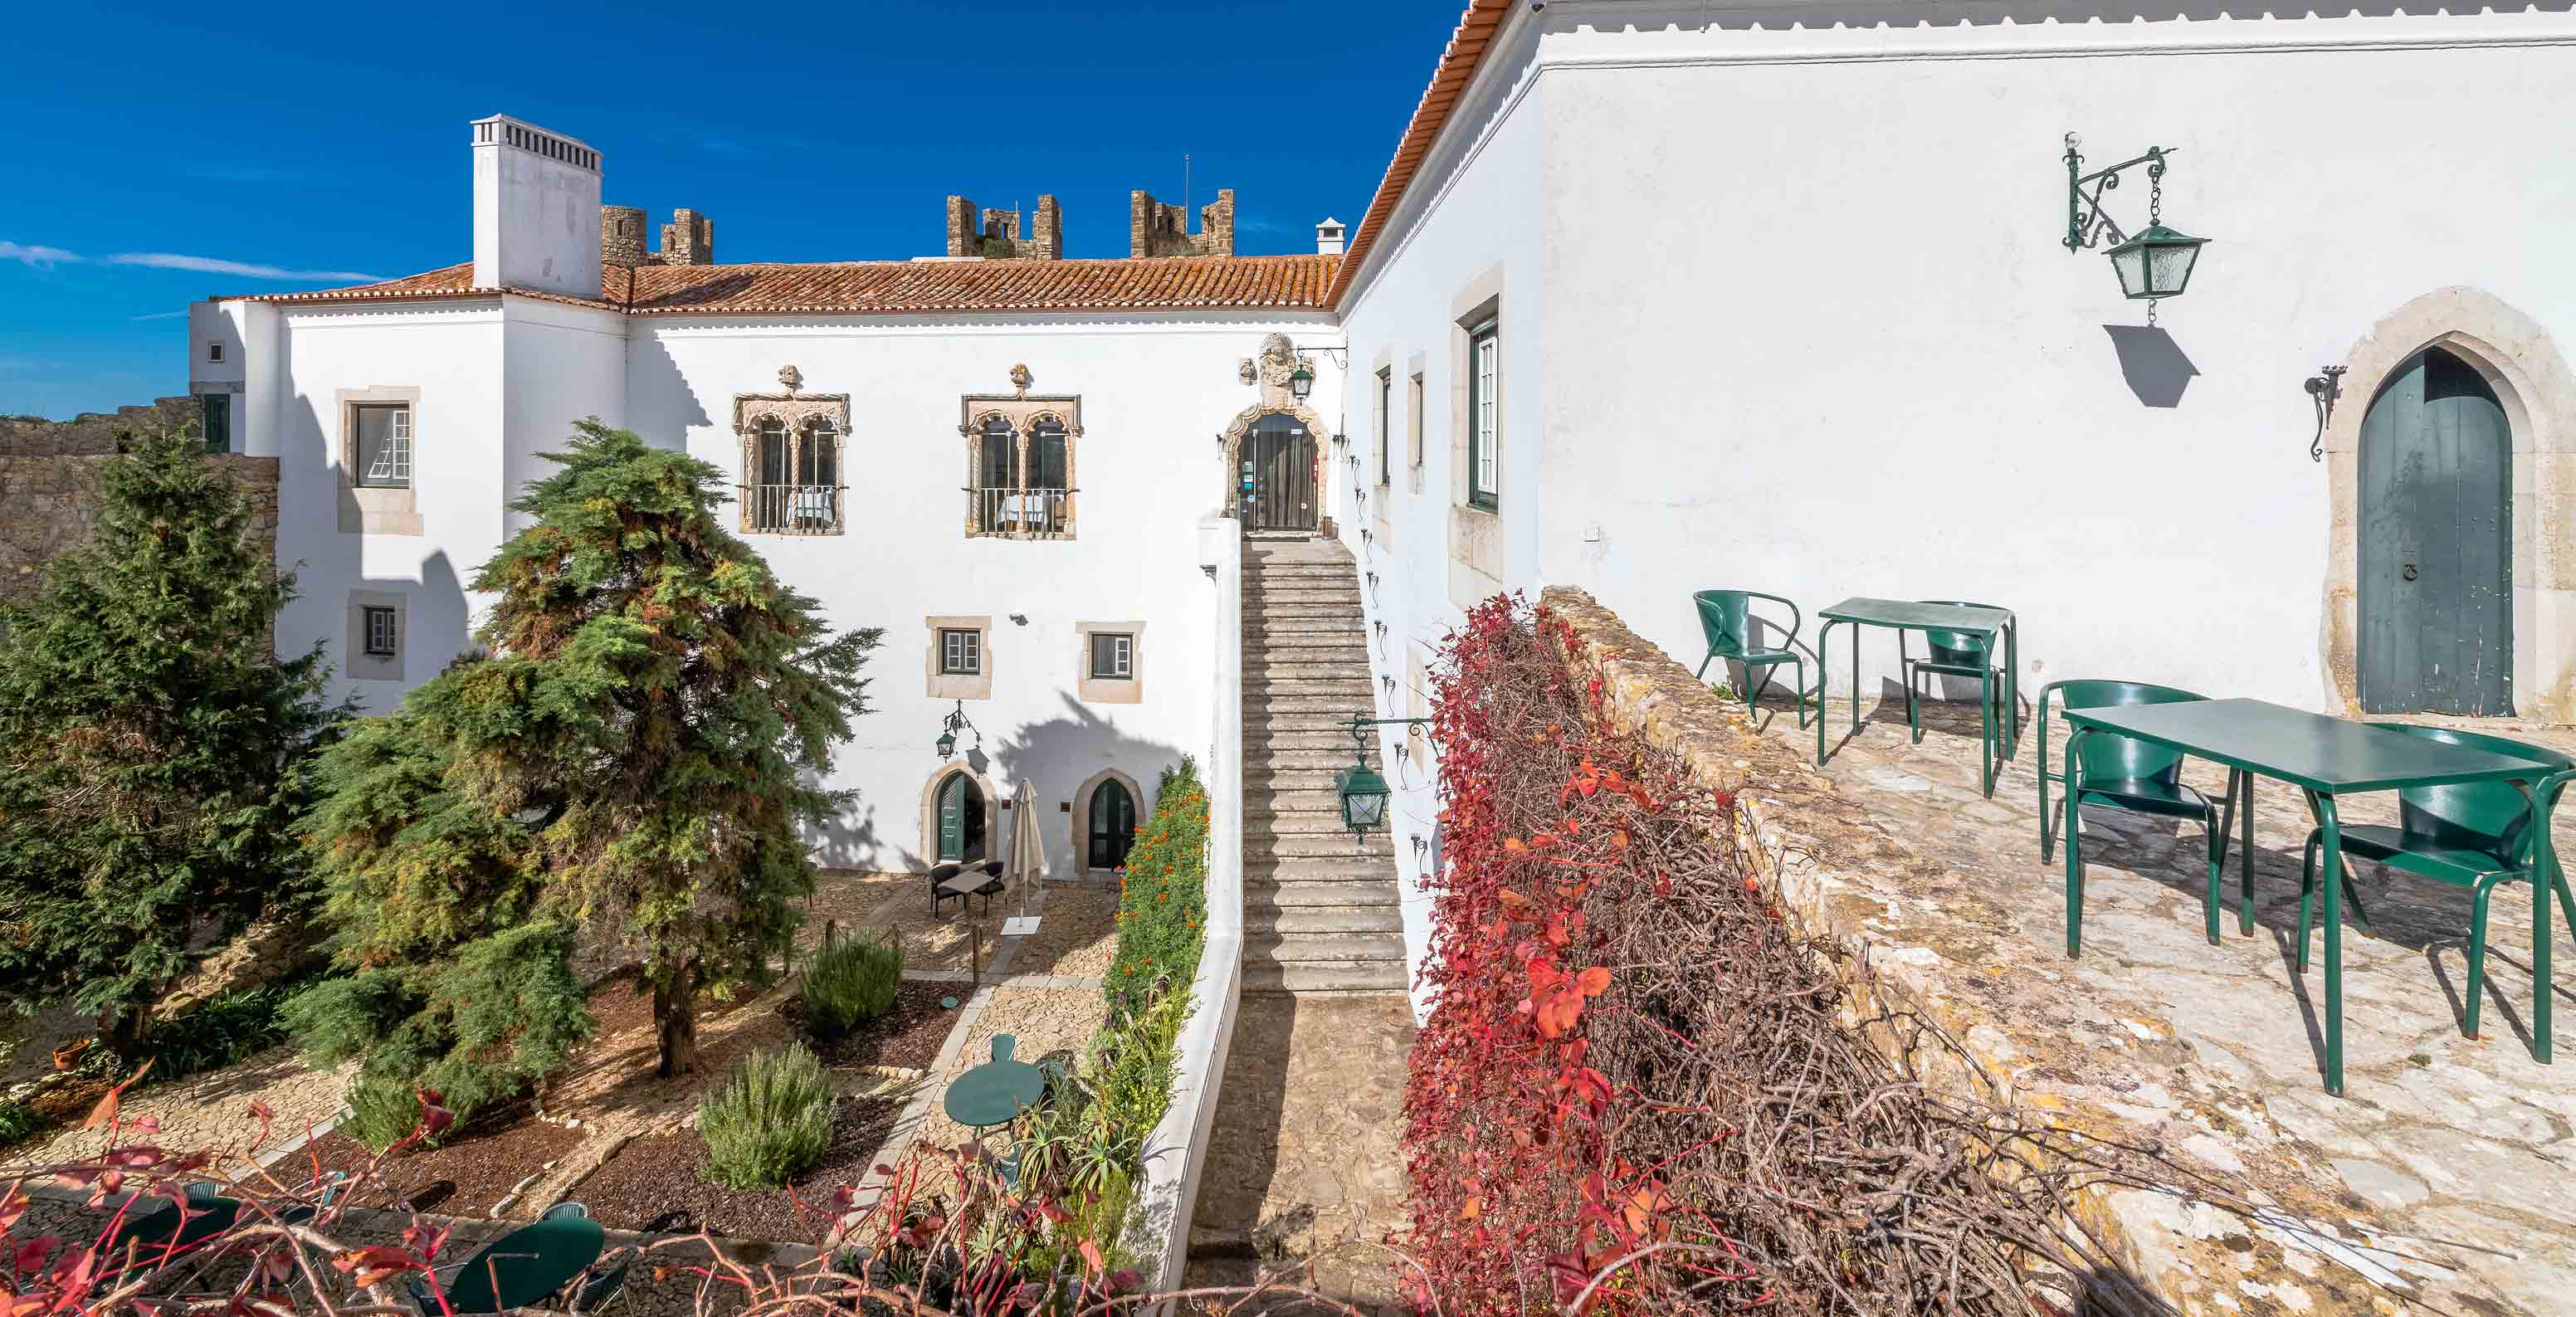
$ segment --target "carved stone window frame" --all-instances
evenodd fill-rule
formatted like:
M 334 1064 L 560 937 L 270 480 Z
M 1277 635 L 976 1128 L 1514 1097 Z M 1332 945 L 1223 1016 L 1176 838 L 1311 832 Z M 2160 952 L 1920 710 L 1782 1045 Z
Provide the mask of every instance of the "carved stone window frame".
M 1324 456 L 1335 433 L 1320 414 L 1295 397 L 1291 375 L 1301 365 L 1311 372 L 1312 360 L 1298 355 L 1287 335 L 1272 333 L 1262 341 L 1259 358 L 1245 358 L 1239 366 L 1239 381 L 1259 389 L 1260 401 L 1239 411 L 1222 434 L 1220 516 L 1240 520 L 1240 475 L 1244 444 L 1255 424 L 1265 415 L 1288 415 L 1304 425 L 1316 444 L 1313 497 L 1316 508 L 1329 508 L 1324 472 L 1329 462 Z M 1333 516 L 1322 515 L 1316 535 L 1330 539 L 1337 534 Z
M 803 467 L 802 452 L 810 422 L 819 419 L 831 423 L 839 450 L 835 455 L 834 472 L 841 482 L 831 487 L 833 514 L 827 527 L 761 526 L 750 497 L 738 499 L 738 525 L 741 533 L 769 535 L 843 535 L 848 518 L 838 494 L 846 488 L 851 435 L 849 394 L 736 393 L 733 403 L 733 428 L 739 440 L 739 490 L 757 487 L 760 431 L 764 422 L 777 419 L 785 428 L 789 451 L 785 469 L 791 478 Z
M 966 502 L 962 533 L 967 537 L 1052 540 L 1075 540 L 1080 482 L 1078 472 L 1080 442 L 1083 435 L 1081 395 L 966 395 L 961 398 L 959 433 L 963 442 Z M 986 423 L 998 418 L 1007 424 L 1013 449 L 1009 466 L 1014 494 L 1027 488 L 1032 459 L 1031 446 L 1039 423 L 1051 420 L 1063 427 L 1065 435 L 1065 510 L 1060 531 L 1032 530 L 1022 526 L 985 526 L 982 478 Z

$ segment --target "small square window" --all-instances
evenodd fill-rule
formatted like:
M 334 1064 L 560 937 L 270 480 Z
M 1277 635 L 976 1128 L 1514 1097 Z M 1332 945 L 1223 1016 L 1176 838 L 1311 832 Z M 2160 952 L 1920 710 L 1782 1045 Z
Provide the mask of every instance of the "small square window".
M 364 632 L 364 652 L 371 657 L 395 657 L 398 653 L 397 611 L 390 607 L 367 606 L 363 610 Z
M 1120 633 L 1094 633 L 1091 637 L 1090 676 L 1095 679 L 1128 680 L 1133 678 L 1133 635 Z
M 978 631 L 967 629 L 942 629 L 940 633 L 941 649 L 940 671 L 942 675 L 976 675 L 982 672 L 981 656 L 982 636 Z
M 223 344 L 219 342 L 213 342 L 208 344 L 208 361 L 212 363 L 221 363 L 224 359 L 224 351 Z

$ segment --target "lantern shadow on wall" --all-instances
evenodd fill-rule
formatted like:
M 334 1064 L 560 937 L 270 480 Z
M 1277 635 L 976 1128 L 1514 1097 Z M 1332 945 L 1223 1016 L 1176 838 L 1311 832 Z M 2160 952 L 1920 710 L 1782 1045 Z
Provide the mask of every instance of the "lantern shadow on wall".
M 2200 372 L 2166 330 L 2153 326 L 2106 324 L 2101 327 L 2109 335 L 2128 386 L 2143 405 L 2155 408 L 2177 408 L 2190 379 Z

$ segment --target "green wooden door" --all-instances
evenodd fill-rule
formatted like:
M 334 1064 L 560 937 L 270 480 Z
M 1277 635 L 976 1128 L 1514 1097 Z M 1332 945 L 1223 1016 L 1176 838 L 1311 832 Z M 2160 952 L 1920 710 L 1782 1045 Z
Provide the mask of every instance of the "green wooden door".
M 937 796 L 937 859 L 942 862 L 961 862 L 966 856 L 966 824 L 968 780 L 962 772 L 950 776 L 942 785 Z
M 1113 779 L 1101 783 L 1095 790 L 1091 800 L 1087 868 L 1115 868 L 1124 864 L 1132 845 L 1136 824 L 1136 812 L 1133 798 L 1121 783 Z
M 2365 414 L 2360 440 L 2358 557 L 2359 675 L 2361 706 L 2369 713 L 2433 712 L 2478 716 L 2511 715 L 2511 442 L 2504 411 L 2483 377 L 2461 359 L 2434 347 L 2410 359 L 2393 373 Z

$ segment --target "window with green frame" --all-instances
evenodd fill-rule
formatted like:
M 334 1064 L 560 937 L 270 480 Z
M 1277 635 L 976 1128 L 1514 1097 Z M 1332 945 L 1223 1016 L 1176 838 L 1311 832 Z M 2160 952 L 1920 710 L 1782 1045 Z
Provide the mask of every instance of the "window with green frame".
M 1382 488 L 1391 486 L 1391 420 L 1392 372 L 1388 369 L 1379 371 L 1377 377 L 1376 425 L 1379 467 L 1377 484 Z
M 1469 331 L 1468 452 L 1468 501 L 1472 506 L 1490 510 L 1498 507 L 1498 409 L 1499 351 L 1497 322 L 1488 321 Z
M 210 453 L 225 453 L 231 450 L 231 397 L 229 393 L 208 393 L 201 396 L 202 417 L 201 432 L 205 450 Z

